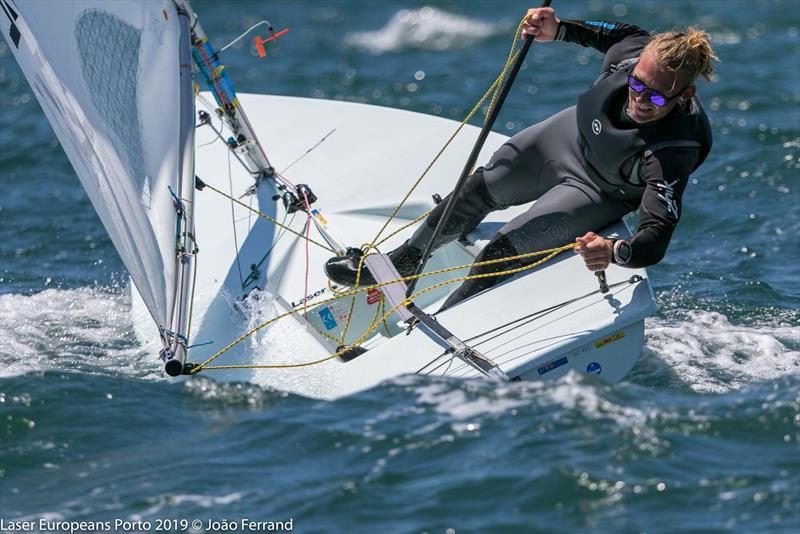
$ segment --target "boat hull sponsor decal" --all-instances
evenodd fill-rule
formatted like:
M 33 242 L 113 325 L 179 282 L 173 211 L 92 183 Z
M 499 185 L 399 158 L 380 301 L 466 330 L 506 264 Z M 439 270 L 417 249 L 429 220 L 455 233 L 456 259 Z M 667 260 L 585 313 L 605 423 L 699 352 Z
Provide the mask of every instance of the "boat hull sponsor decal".
M 538 375 L 542 375 L 564 365 L 568 364 L 568 357 L 564 356 L 554 360 L 553 360 L 542 365 L 537 368 Z
M 624 331 L 620 331 L 607 337 L 597 341 L 594 345 L 595 348 L 600 348 L 607 345 L 617 341 L 625 337 Z

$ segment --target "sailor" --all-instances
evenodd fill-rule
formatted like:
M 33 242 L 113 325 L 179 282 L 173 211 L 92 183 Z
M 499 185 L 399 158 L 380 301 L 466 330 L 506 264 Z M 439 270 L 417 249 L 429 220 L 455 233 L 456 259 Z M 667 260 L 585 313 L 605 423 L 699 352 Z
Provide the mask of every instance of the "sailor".
M 716 56 L 707 33 L 696 28 L 653 35 L 635 26 L 617 22 L 589 20 L 559 20 L 551 7 L 529 9 L 522 31 L 539 41 L 564 41 L 594 48 L 605 54 L 601 75 L 594 85 L 580 95 L 576 104 L 513 136 L 496 151 L 488 163 L 471 174 L 455 201 L 455 207 L 433 249 L 469 233 L 489 212 L 536 201 L 530 209 L 501 228 L 476 258 L 476 263 L 556 247 L 577 239 L 576 249 L 590 271 L 601 271 L 611 263 L 633 268 L 651 266 L 662 259 L 681 214 L 682 197 L 691 173 L 703 163 L 713 143 L 709 122 L 696 93 L 695 81 L 700 75 L 710 81 Z M 447 203 L 441 201 L 408 241 L 388 254 L 402 276 L 412 275 Z M 358 250 L 329 260 L 325 267 L 328 276 L 337 283 L 354 286 L 360 255 Z M 629 241 L 603 238 L 602 229 L 638 208 L 640 217 L 636 233 Z M 445 308 L 507 279 L 507 275 L 468 280 L 447 299 Z M 471 268 L 470 275 L 507 270 L 524 265 L 518 261 Z M 359 280 L 362 286 L 376 283 L 365 267 Z

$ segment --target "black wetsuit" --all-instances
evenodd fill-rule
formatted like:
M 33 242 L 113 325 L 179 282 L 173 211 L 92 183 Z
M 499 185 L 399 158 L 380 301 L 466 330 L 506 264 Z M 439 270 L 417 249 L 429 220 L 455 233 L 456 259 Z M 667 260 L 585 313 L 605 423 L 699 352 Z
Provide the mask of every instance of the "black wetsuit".
M 628 118 L 625 109 L 627 98 L 627 77 L 651 35 L 637 27 L 616 22 L 596 21 L 561 21 L 556 39 L 593 47 L 605 54 L 602 74 L 599 80 L 579 98 L 578 104 L 518 133 L 496 151 L 489 162 L 470 176 L 435 247 L 440 246 L 471 230 L 491 211 L 537 201 L 527 212 L 511 220 L 495 235 L 475 261 L 485 261 L 563 245 L 590 231 L 598 231 L 636 209 L 640 211 L 640 223 L 631 243 L 631 258 L 626 267 L 643 267 L 657 263 L 663 257 L 681 213 L 681 200 L 690 173 L 701 164 L 711 147 L 711 134 L 707 119 L 697 98 L 675 108 L 668 116 L 649 126 L 638 125 Z M 445 206 L 442 201 L 409 240 L 408 245 L 421 250 L 425 248 Z M 499 282 L 503 276 L 467 281 L 452 294 L 446 303 L 447 307 Z M 470 275 L 509 269 L 519 265 L 502 264 L 472 269 Z

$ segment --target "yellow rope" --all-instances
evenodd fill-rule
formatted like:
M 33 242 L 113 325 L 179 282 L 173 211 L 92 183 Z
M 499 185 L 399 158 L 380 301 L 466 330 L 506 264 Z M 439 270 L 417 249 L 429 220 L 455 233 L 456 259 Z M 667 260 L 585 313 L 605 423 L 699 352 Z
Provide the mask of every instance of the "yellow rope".
M 514 51 L 523 26 L 524 18 L 519 24 L 513 39 L 511 48 L 504 67 L 499 75 L 461 123 L 417 179 L 392 213 L 387 219 L 371 243 L 376 247 L 383 243 L 398 233 L 428 216 L 430 211 L 390 234 L 385 238 L 379 241 L 382 234 L 433 166 L 468 122 L 477 112 L 493 91 L 493 95 L 487 113 L 487 117 L 494 105 L 502 81 L 519 53 Z
M 514 269 L 477 275 L 459 277 L 438 283 L 415 293 L 379 317 L 380 313 L 386 309 L 383 301 L 369 326 L 357 340 L 331 355 L 312 361 L 292 364 L 256 365 L 236 365 L 208 366 L 214 360 L 263 328 L 283 318 L 303 310 L 303 307 L 292 309 L 265 322 L 236 339 L 193 369 L 192 373 L 197 373 L 205 369 L 266 369 L 303 367 L 325 362 L 341 355 L 352 347 L 360 344 L 381 324 L 390 332 L 386 319 L 399 308 L 408 304 L 416 297 L 449 284 L 474 279 L 510 275 L 531 269 L 547 261 L 563 251 L 574 248 L 574 244 L 565 245 L 561 247 L 476 263 L 450 267 L 413 276 L 360 288 L 359 286 L 363 263 L 369 251 L 378 247 L 394 236 L 428 216 L 432 209 L 381 239 L 383 233 L 408 199 L 440 157 L 464 127 L 480 109 L 488 97 L 492 94 L 486 113 L 488 117 L 495 105 L 501 84 L 519 52 L 515 50 L 524 20 L 518 26 L 508 55 L 502 71 L 417 179 L 392 213 L 387 219 L 371 243 L 363 244 L 362 249 L 365 253 L 360 259 L 355 289 L 340 292 L 332 287 L 329 279 L 328 286 L 334 296 L 317 303 L 315 308 L 342 298 L 352 297 L 348 317 L 341 335 L 338 339 L 314 327 L 317 332 L 327 339 L 343 345 L 352 320 L 357 294 L 376 289 L 400 281 L 407 281 L 417 278 L 432 276 L 472 267 L 476 267 L 544 255 L 545 257 L 529 265 Z M 209 188 L 248 209 L 276 225 L 331 252 L 336 252 L 331 248 L 295 231 L 272 218 L 213 187 L 208 184 Z
M 357 340 L 331 355 L 311 361 L 287 364 L 272 364 L 258 365 L 248 364 L 207 366 L 214 357 L 193 369 L 193 374 L 203 370 L 239 369 L 273 369 L 306 367 L 326 362 L 343 354 L 353 347 L 361 344 L 376 328 L 377 323 L 382 322 L 398 309 L 409 304 L 418 297 L 445 285 L 470 279 L 485 278 L 496 276 L 510 275 L 534 268 L 549 260 L 565 250 L 573 249 L 575 245 L 572 244 L 554 249 L 545 257 L 529 265 L 509 270 L 470 276 L 459 277 L 442 282 L 416 292 L 400 303 L 394 306 L 379 319 L 373 321 L 369 327 Z M 299 310 L 293 310 L 272 319 L 259 328 Z M 502 261 L 509 261 L 514 258 L 507 258 L 499 260 L 493 260 L 489 262 L 481 262 L 480 265 Z M 371 286 L 376 287 L 387 284 L 395 281 Z M 403 280 L 414 278 L 413 276 L 404 278 Z M 429 276 L 434 273 L 425 273 Z M 446 270 L 453 270 L 456 268 L 450 268 Z
M 430 210 L 410 222 L 403 225 L 379 241 L 381 235 L 385 230 L 433 166 L 471 118 L 475 115 L 486 100 L 489 94 L 492 93 L 492 97 L 486 113 L 487 118 L 493 109 L 503 81 L 508 71 L 516 59 L 519 52 L 515 50 L 525 18 L 523 18 L 518 25 L 504 66 L 499 75 L 468 114 L 417 179 L 403 198 L 384 223 L 372 241 L 362 246 L 362 250 L 365 254 L 359 262 L 355 287 L 359 287 L 364 258 L 369 250 L 377 248 L 391 238 L 427 217 L 433 211 Z M 355 305 L 355 298 L 351 304 L 346 324 L 342 331 L 341 338 L 343 343 L 349 329 Z
M 492 98 L 486 112 L 487 118 L 495 104 L 501 83 L 518 54 L 515 49 L 525 18 L 519 24 L 516 30 L 509 53 L 502 71 L 479 100 L 417 179 L 404 197 L 380 229 L 370 245 L 376 248 L 394 236 L 428 216 L 432 209 L 378 241 L 380 237 L 408 199 L 434 165 L 467 123 L 477 112 L 492 92 Z M 210 184 L 206 184 L 211 190 L 235 202 L 275 225 L 332 253 L 337 253 L 332 248 L 316 241 L 286 226 L 269 216 L 214 187 Z
M 512 41 L 512 45 L 506 60 L 501 76 L 503 78 L 518 56 L 519 51 L 515 51 L 516 44 L 521 35 L 522 27 L 527 17 L 524 17 L 519 23 Z M 497 96 L 499 95 L 500 87 L 498 83 L 486 112 L 486 119 L 488 119 L 496 103 Z
M 555 248 L 522 254 L 515 256 L 445 268 L 438 270 L 402 278 L 351 290 L 340 296 L 335 296 L 317 303 L 316 307 L 332 302 L 342 297 L 353 296 L 400 281 L 407 281 L 417 278 L 427 277 L 472 267 L 477 267 L 541 256 L 545 257 L 529 265 L 504 271 L 459 277 L 441 282 L 417 292 L 384 314 L 380 321 L 384 320 L 400 307 L 409 303 L 418 296 L 452 283 L 474 279 L 515 274 L 538 266 L 564 251 L 574 249 L 575 244 L 570 244 Z M 349 348 L 362 342 L 374 328 L 369 329 L 356 340 L 345 348 L 326 358 L 298 364 L 285 364 L 266 366 L 243 365 L 239 366 L 207 366 L 213 361 L 232 348 L 263 328 L 283 318 L 302 311 L 302 307 L 297 307 L 273 318 L 252 329 L 233 341 L 193 369 L 192 373 L 196 373 L 204 369 L 257 368 L 267 368 L 300 367 L 323 362 L 332 359 L 344 352 Z

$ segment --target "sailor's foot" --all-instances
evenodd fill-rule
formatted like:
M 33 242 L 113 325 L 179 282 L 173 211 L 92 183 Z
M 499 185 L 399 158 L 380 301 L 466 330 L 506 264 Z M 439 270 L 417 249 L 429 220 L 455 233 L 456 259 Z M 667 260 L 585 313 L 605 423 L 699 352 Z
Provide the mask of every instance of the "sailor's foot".
M 335 283 L 348 286 L 355 286 L 359 266 L 363 253 L 359 248 L 349 248 L 343 256 L 337 256 L 328 260 L 324 267 L 327 276 Z M 422 253 L 418 249 L 408 246 L 407 242 L 396 249 L 388 253 L 389 258 L 400 273 L 401 277 L 413 276 Z M 359 280 L 359 286 L 363 287 L 376 284 L 375 280 L 367 268 L 362 264 L 361 274 Z

